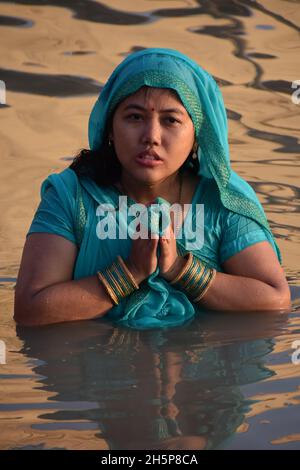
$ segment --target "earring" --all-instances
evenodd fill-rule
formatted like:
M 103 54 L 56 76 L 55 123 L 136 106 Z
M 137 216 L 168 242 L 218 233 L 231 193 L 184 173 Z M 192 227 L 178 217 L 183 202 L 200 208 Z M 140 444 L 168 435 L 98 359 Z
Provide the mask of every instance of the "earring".
M 109 147 L 113 146 L 112 145 L 112 142 L 109 138 L 108 143 Z
M 198 151 L 198 147 L 196 143 L 195 143 L 193 147 L 193 150 L 192 159 L 194 159 L 194 160 L 198 158 L 197 151 Z

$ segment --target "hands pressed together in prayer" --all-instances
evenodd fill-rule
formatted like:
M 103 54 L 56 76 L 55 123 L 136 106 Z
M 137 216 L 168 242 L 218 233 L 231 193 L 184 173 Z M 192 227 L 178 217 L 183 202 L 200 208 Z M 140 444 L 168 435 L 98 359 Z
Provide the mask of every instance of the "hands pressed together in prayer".
M 173 228 L 173 221 L 171 216 L 171 224 L 166 228 L 163 237 L 153 233 L 149 233 L 149 238 L 145 239 L 139 238 L 133 241 L 131 252 L 129 256 L 125 262 L 138 284 L 151 275 L 157 268 L 159 266 L 161 277 L 168 281 L 174 279 L 181 270 L 185 262 L 184 258 L 177 253 L 176 239 Z M 159 244 L 160 250 L 160 255 L 158 259 L 157 255 L 157 249 Z

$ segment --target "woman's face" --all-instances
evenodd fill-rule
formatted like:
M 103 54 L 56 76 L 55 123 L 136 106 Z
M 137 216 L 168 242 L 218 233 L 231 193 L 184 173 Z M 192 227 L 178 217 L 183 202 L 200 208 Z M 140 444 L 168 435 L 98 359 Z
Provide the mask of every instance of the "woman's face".
M 168 89 L 143 87 L 120 103 L 114 114 L 110 138 L 113 142 L 116 154 L 124 170 L 136 180 L 150 183 L 159 182 L 177 171 L 187 158 L 193 146 L 194 140 L 194 128 L 192 120 L 176 94 Z

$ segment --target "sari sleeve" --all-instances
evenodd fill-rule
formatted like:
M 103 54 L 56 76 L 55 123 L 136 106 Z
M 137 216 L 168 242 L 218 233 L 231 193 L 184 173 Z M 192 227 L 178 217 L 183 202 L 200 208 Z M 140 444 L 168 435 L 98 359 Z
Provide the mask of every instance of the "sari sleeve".
M 248 217 L 236 213 L 226 209 L 223 219 L 219 252 L 220 264 L 224 263 L 227 259 L 241 251 L 247 247 L 262 241 L 269 240 L 264 228 L 257 222 Z
M 41 200 L 32 221 L 28 232 L 26 236 L 27 237 L 32 233 L 49 233 L 59 235 L 76 244 L 76 236 L 74 228 L 75 198 L 75 194 L 72 185 L 67 184 L 60 174 L 52 174 L 42 183 L 41 190 Z

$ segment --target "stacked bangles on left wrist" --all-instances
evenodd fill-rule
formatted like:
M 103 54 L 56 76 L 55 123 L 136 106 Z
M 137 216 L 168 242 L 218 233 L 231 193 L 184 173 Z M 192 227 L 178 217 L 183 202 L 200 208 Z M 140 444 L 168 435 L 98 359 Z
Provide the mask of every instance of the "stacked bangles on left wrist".
M 194 303 L 198 303 L 204 296 L 210 287 L 216 275 L 216 270 L 208 267 L 208 266 L 189 251 L 184 257 L 186 261 L 180 272 L 169 282 L 176 288 L 183 291 Z
M 117 256 L 117 258 L 112 264 L 112 265 L 102 271 L 98 271 L 97 274 L 98 279 L 104 287 L 106 291 L 116 306 L 122 299 L 130 294 L 136 290 L 140 288 L 134 277 L 128 268 L 125 264 L 121 256 Z

